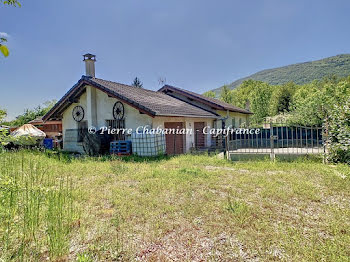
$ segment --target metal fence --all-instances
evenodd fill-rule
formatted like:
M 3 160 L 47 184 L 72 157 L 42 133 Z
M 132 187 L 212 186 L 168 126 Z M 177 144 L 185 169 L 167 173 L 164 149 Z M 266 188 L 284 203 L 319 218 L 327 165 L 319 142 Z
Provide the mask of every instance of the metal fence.
M 325 145 L 325 140 L 324 129 L 321 127 L 312 127 L 292 125 L 288 125 L 282 122 L 278 123 L 268 122 L 259 127 L 254 127 L 261 132 L 252 134 L 246 131 L 251 129 L 249 128 L 240 129 L 241 133 L 234 133 L 227 137 L 227 141 L 226 152 L 229 159 L 231 154 L 269 154 L 272 159 L 274 159 L 276 155 L 296 155 L 319 154 L 325 153 L 326 150 Z

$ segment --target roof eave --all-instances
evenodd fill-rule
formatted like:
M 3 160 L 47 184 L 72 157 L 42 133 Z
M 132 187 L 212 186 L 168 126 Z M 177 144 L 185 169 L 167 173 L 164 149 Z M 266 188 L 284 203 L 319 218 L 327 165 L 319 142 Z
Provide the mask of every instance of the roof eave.
M 211 115 L 213 116 L 194 115 L 180 114 L 156 114 L 155 118 L 156 117 L 187 117 L 192 118 L 190 117 L 197 118 L 209 118 L 218 119 L 221 117 L 219 116 Z
M 245 114 L 252 114 L 250 115 L 255 114 L 251 112 L 246 110 L 241 110 L 243 111 L 239 110 L 227 109 L 224 109 L 229 111 L 232 112 L 233 112 Z
M 70 90 L 69 89 L 66 93 L 49 111 L 42 119 L 45 122 L 50 119 L 54 113 L 58 111 L 67 101 L 72 94 L 80 88 L 86 85 L 88 85 L 93 86 L 102 91 L 113 97 L 123 101 L 124 102 L 137 109 L 144 113 L 148 114 L 149 116 L 154 117 L 156 113 L 148 108 L 145 107 L 115 92 L 114 92 L 107 88 L 93 81 L 91 81 L 91 77 L 83 76 L 82 77 Z
M 168 90 L 182 94 L 184 94 L 189 97 L 194 98 L 203 102 L 213 107 L 218 110 L 227 110 L 222 106 L 207 100 L 205 100 L 199 97 L 186 92 L 182 90 L 180 90 L 174 87 L 167 85 L 164 86 L 157 91 L 162 92 Z
M 237 110 L 223 106 L 208 100 L 202 98 L 184 91 L 169 85 L 165 85 L 157 91 L 162 92 L 168 90 L 182 94 L 184 94 L 189 97 L 194 98 L 212 106 L 216 109 L 219 110 L 227 110 L 231 112 L 236 112 L 244 114 L 254 114 L 251 112 L 247 111 L 243 109 L 241 110 Z

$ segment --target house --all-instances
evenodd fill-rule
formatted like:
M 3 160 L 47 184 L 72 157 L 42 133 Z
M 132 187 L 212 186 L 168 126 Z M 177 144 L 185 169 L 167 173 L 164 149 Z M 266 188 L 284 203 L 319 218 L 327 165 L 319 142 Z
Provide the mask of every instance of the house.
M 80 131 L 93 127 L 100 128 L 104 126 L 115 128 L 122 128 L 135 130 L 139 127 L 145 127 L 165 129 L 186 129 L 194 131 L 178 134 L 165 134 L 166 154 L 178 154 L 188 152 L 193 148 L 211 147 L 212 143 L 212 135 L 203 132 L 203 127 L 222 127 L 229 125 L 237 126 L 241 123 L 247 122 L 251 112 L 228 104 L 215 99 L 207 98 L 198 94 L 182 89 L 166 85 L 158 91 L 154 91 L 101 79 L 95 77 L 95 65 L 96 59 L 94 55 L 86 54 L 84 58 L 86 73 L 56 104 L 43 118 L 44 122 L 54 119 L 61 119 L 63 132 L 63 150 L 84 153 L 84 134 Z M 121 140 L 130 139 L 130 134 L 113 134 L 113 140 Z
M 42 131 L 46 134 L 48 138 L 58 138 L 62 136 L 62 121 L 60 120 L 49 120 L 44 122 L 42 118 L 43 117 L 37 117 L 37 118 L 29 122 L 28 124 L 30 124 L 36 127 Z

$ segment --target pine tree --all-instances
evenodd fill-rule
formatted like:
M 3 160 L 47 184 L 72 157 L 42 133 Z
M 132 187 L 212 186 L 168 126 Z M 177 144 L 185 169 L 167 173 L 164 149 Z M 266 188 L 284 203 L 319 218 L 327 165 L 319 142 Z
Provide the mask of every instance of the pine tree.
M 231 95 L 231 91 L 228 87 L 227 85 L 224 85 L 221 91 L 220 98 L 223 101 L 227 103 L 231 103 L 232 98 Z
M 143 85 L 139 78 L 137 77 L 135 77 L 134 82 L 133 80 L 132 86 L 142 88 L 143 86 Z

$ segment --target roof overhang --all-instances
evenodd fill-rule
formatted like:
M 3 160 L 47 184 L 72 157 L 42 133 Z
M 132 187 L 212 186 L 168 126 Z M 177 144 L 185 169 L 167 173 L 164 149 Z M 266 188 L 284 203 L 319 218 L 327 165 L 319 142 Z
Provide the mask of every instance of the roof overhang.
M 201 98 L 194 95 L 193 95 L 181 90 L 173 88 L 170 86 L 165 85 L 160 89 L 157 91 L 166 93 L 173 92 L 178 93 L 190 98 L 194 100 L 196 100 L 202 102 L 202 103 L 207 105 L 215 109 L 220 110 L 225 110 L 225 108 L 224 107 L 206 100 L 202 99 Z
M 157 114 L 156 117 L 176 117 L 193 118 L 203 118 L 218 119 L 220 118 L 219 114 L 218 116 L 208 116 L 192 115 L 187 115 L 171 114 Z
M 243 111 L 230 109 L 226 107 L 208 100 L 204 99 L 201 97 L 194 95 L 196 94 L 189 93 L 183 90 L 167 85 L 166 85 L 161 88 L 157 91 L 167 93 L 172 92 L 180 94 L 186 96 L 186 97 L 194 100 L 199 101 L 204 104 L 213 108 L 213 109 L 225 111 L 236 112 L 244 114 L 254 114 L 251 112 L 245 112 L 246 110 Z
M 86 91 L 86 86 L 92 86 L 104 92 L 110 96 L 115 98 L 135 108 L 141 112 L 153 117 L 157 114 L 153 111 L 141 105 L 136 102 L 129 99 L 97 83 L 90 81 L 90 77 L 82 76 L 82 78 L 62 97 L 44 117 L 42 118 L 44 122 L 54 117 L 57 118 L 62 118 L 62 113 L 73 103 L 78 102 L 78 98 Z

